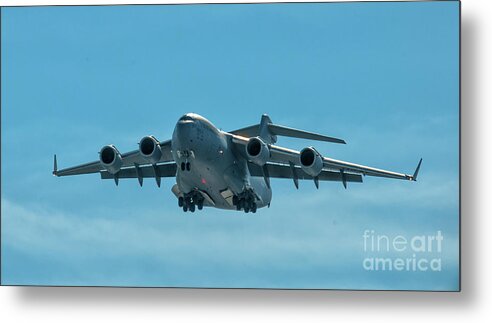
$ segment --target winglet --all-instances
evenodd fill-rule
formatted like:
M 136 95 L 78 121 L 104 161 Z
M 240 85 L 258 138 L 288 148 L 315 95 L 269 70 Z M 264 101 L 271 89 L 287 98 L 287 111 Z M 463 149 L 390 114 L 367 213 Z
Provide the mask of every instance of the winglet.
M 422 158 L 421 158 L 413 175 L 411 179 L 412 181 L 416 181 L 417 179 L 417 178 L 420 168 L 422 162 Z
M 58 173 L 57 166 L 57 162 L 56 153 L 54 156 L 54 167 L 53 172 L 52 172 L 54 176 L 57 176 L 57 171 Z

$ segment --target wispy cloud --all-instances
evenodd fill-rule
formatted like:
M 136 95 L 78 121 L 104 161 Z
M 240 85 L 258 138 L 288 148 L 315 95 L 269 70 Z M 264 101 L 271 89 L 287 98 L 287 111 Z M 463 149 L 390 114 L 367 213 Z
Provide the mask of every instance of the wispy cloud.
M 335 11 L 324 5 L 292 6 L 287 5 L 222 7 L 179 8 L 179 16 L 174 10 L 139 7 L 101 11 L 97 8 L 47 10 L 12 8 L 3 14 L 2 43 L 7 64 L 2 70 L 2 155 L 2 279 L 9 283 L 245 287 L 380 288 L 436 288 L 455 286 L 457 270 L 458 72 L 458 38 L 448 34 L 458 26 L 455 4 L 437 3 L 414 10 L 395 3 L 388 9 L 361 11 L 356 17 L 342 6 Z M 153 183 L 140 188 L 135 181 L 122 181 L 117 189 L 112 182 L 99 182 L 98 175 L 56 179 L 51 176 L 53 152 L 58 154 L 60 168 L 98 159 L 97 152 L 103 144 L 113 143 L 123 151 L 135 149 L 140 137 L 152 133 L 160 139 L 169 138 L 177 117 L 190 110 L 202 114 L 225 131 L 258 122 L 262 113 L 269 113 L 275 122 L 341 137 L 349 142 L 348 146 L 315 143 L 326 156 L 393 170 L 412 172 L 420 156 L 425 158 L 418 183 L 367 178 L 363 185 L 350 185 L 347 191 L 338 183 L 323 183 L 319 191 L 310 183 L 303 182 L 298 192 L 288 181 L 273 180 L 274 196 L 272 207 L 251 215 L 212 209 L 194 215 L 181 213 L 169 189 L 175 180 L 167 178 L 159 191 Z M 361 233 L 370 228 L 386 233 L 419 234 L 442 230 L 449 242 L 446 246 L 447 271 L 437 274 L 374 275 L 361 270 Z M 279 142 L 296 149 L 312 143 L 283 137 Z M 140 22 L 131 26 L 124 22 L 130 19 Z
M 380 277 L 368 278 L 361 269 L 361 234 L 365 228 L 357 218 L 361 213 L 328 214 L 308 208 L 303 212 L 270 212 L 266 210 L 261 214 L 246 216 L 239 214 L 229 215 L 224 212 L 186 216 L 177 212 L 168 212 L 164 215 L 157 211 L 142 210 L 138 217 L 106 215 L 104 211 L 89 217 L 74 213 L 64 213 L 54 209 L 36 206 L 29 209 L 2 199 L 2 228 L 10 228 L 2 233 L 3 249 L 24 256 L 28 263 L 43 257 L 48 265 L 63 264 L 52 268 L 51 274 L 27 281 L 37 284 L 73 284 L 187 286 L 287 287 L 364 288 L 396 288 L 393 281 L 382 282 Z M 15 256 L 4 261 L 4 283 L 23 283 L 26 278 L 16 274 L 15 268 L 27 264 L 19 262 Z M 386 232 L 406 232 L 397 229 L 390 223 L 384 225 L 368 226 Z M 453 251 L 454 242 L 450 241 L 445 255 L 450 258 L 449 264 L 456 260 Z M 415 275 L 404 275 L 407 289 L 416 284 Z M 286 204 L 277 206 L 281 209 L 290 207 Z M 435 284 L 441 284 L 445 275 Z

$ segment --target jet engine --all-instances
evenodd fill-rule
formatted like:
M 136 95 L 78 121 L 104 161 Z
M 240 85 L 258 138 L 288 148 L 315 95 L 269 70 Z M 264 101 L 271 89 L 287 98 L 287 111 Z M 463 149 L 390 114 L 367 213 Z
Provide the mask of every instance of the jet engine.
M 317 176 L 321 173 L 323 166 L 323 161 L 321 155 L 312 147 L 308 147 L 303 149 L 300 153 L 300 162 L 302 170 L 309 175 L 313 177 Z
M 257 165 L 262 166 L 266 164 L 270 157 L 270 152 L 268 147 L 266 143 L 258 137 L 253 137 L 255 138 L 250 138 L 247 144 L 246 149 L 246 153 L 249 160 Z
M 110 173 L 112 174 L 116 174 L 120 169 L 123 163 L 121 155 L 114 145 L 107 145 L 102 148 L 99 155 L 101 165 Z
M 141 139 L 141 140 L 139 144 L 139 151 L 142 157 L 143 157 L 148 160 L 151 164 L 155 164 L 160 161 L 162 154 L 161 148 L 159 144 L 159 142 L 155 137 L 151 136 L 146 136 Z

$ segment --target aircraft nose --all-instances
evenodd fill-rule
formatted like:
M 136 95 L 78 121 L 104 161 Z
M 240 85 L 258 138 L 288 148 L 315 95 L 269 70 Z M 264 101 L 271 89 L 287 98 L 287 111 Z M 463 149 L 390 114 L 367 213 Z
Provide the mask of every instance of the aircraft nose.
M 182 116 L 178 121 L 178 123 L 193 123 L 195 120 L 194 116 L 191 114 L 186 114 Z
M 196 124 L 194 118 L 188 115 L 183 115 L 178 121 L 175 128 L 175 134 L 183 141 L 188 141 L 191 136 L 193 136 L 195 125 Z

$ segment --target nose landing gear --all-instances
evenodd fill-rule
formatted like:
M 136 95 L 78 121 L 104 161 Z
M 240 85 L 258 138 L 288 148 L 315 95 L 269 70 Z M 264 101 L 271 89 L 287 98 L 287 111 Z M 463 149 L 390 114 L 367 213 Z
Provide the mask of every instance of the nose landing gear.
M 199 211 L 203 209 L 204 197 L 197 191 L 195 190 L 181 196 L 178 199 L 178 206 L 182 208 L 184 212 L 187 212 L 188 210 L 193 213 L 197 207 Z
M 233 196 L 233 205 L 237 206 L 236 207 L 236 210 L 242 210 L 246 213 L 253 212 L 251 213 L 256 213 L 257 209 L 256 199 L 256 195 L 254 193 L 251 189 L 248 189 L 241 193 Z

